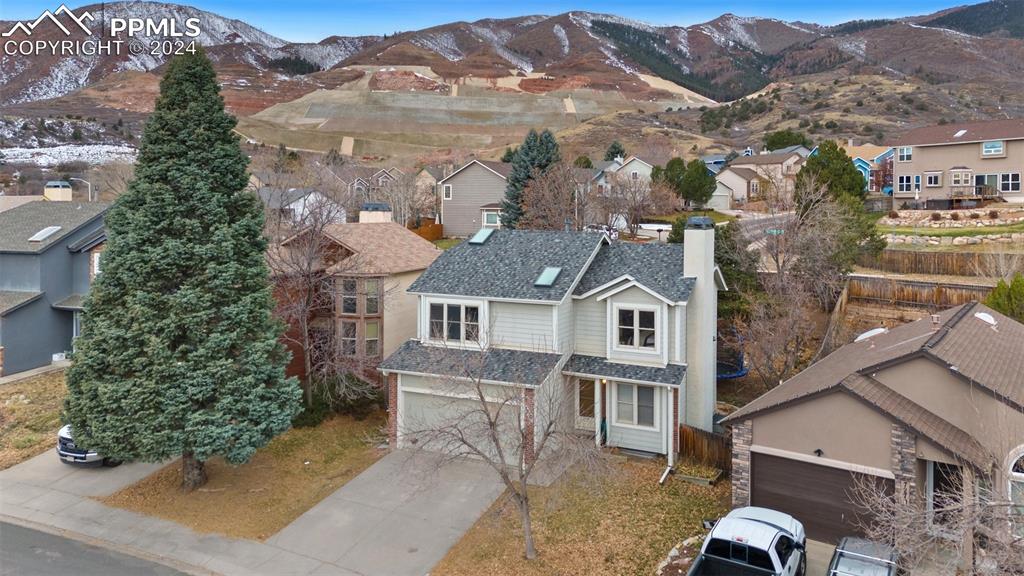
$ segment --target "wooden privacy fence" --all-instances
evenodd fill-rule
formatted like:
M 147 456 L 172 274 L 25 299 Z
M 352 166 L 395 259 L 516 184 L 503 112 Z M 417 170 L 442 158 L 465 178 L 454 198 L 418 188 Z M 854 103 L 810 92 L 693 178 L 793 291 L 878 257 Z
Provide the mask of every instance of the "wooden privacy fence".
M 721 469 L 726 474 L 730 472 L 732 455 L 731 448 L 731 438 L 723 434 L 711 433 L 682 424 L 679 427 L 680 457 L 687 458 L 705 465 Z
M 855 275 L 850 277 L 848 287 L 848 298 L 856 300 L 941 309 L 955 306 L 976 300 L 980 301 L 985 299 L 993 289 L 992 286 L 956 284 L 947 284 Z
M 1009 265 L 1016 264 L 1024 264 L 1024 256 L 1017 254 L 1007 254 L 987 252 L 935 252 L 886 249 L 877 256 L 863 256 L 858 259 L 858 264 L 874 269 L 903 274 L 918 274 L 964 276 L 980 276 L 989 275 Z
M 419 227 L 410 227 L 410 230 L 425 239 L 432 242 L 443 238 L 443 225 L 438 223 L 424 221 Z

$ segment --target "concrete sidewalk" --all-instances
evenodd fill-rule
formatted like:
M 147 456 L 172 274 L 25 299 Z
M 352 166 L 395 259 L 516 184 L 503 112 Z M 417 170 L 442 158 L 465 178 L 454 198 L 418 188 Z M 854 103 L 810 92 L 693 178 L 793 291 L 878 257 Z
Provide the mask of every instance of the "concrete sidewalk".
M 64 464 L 50 451 L 0 473 L 0 519 L 140 557 L 192 574 L 303 576 L 401 575 L 418 576 L 425 575 L 503 491 L 496 475 L 481 462 L 454 462 L 438 469 L 430 457 L 399 452 L 389 454 L 264 543 L 199 533 L 169 521 L 103 505 L 95 499 L 115 492 L 157 471 L 162 465 L 128 464 L 115 468 L 80 468 Z

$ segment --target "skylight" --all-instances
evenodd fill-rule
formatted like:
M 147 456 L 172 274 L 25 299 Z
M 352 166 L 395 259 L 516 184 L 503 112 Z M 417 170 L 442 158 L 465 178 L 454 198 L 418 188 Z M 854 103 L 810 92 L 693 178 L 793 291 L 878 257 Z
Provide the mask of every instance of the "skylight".
M 965 129 L 960 129 L 955 133 L 953 137 L 955 138 L 959 138 L 966 134 L 967 130 Z
M 861 334 L 856 338 L 854 342 L 860 342 L 871 338 L 878 335 L 887 333 L 889 331 L 883 327 L 879 327 L 867 331 Z
M 29 242 L 41 242 L 45 240 L 61 229 L 61 226 L 49 226 L 39 231 L 29 238 Z
M 469 241 L 470 244 L 481 244 L 485 243 L 494 231 L 494 228 L 485 228 L 479 230 Z
M 558 267 L 546 267 L 538 277 L 535 282 L 535 286 L 547 287 L 552 286 L 560 274 L 562 268 Z

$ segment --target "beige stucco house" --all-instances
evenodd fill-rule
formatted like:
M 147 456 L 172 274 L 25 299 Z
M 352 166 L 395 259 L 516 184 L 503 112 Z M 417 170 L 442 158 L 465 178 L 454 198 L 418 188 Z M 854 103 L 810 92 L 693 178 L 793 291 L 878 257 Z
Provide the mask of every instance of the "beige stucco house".
M 444 178 L 438 181 L 437 185 L 440 197 L 440 220 L 444 227 L 444 234 L 449 237 L 468 237 L 482 228 L 500 228 L 501 205 L 505 195 L 507 177 L 511 170 L 512 164 L 474 159 Z
M 937 495 L 966 485 L 972 491 L 980 482 L 991 486 L 1002 496 L 1024 506 L 1024 326 L 982 305 L 973 302 L 893 329 L 870 331 L 727 417 L 723 422 L 733 429 L 733 505 L 765 506 L 790 513 L 804 523 L 810 538 L 835 542 L 840 537 L 858 533 L 857 519 L 866 513 L 851 502 L 857 478 L 870 478 L 898 494 L 910 494 L 924 510 L 932 510 Z
M 791 198 L 795 188 L 796 176 L 805 161 L 805 157 L 795 151 L 777 153 L 766 153 L 747 156 L 740 156 L 731 161 L 728 166 L 732 168 L 744 168 L 752 171 L 762 180 L 761 193 L 762 197 L 776 197 L 782 199 Z
M 719 197 L 727 194 L 730 200 L 730 205 L 725 207 L 741 207 L 750 202 L 760 200 L 768 185 L 767 181 L 758 175 L 755 170 L 745 167 L 736 167 L 731 165 L 722 169 L 716 176 L 717 187 L 714 196 Z
M 1009 200 L 1024 201 L 1024 191 L 1021 186 L 1021 176 L 1024 171 L 1024 118 L 982 122 L 960 123 L 924 127 L 906 133 L 896 142 L 893 166 L 894 199 L 931 201 L 935 207 L 950 206 L 964 200 L 975 200 L 1000 196 Z

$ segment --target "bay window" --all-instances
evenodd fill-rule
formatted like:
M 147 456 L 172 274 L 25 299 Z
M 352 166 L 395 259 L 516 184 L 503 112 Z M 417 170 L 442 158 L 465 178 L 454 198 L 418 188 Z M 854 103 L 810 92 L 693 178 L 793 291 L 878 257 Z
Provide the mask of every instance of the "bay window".
M 616 316 L 617 348 L 633 348 L 643 350 L 655 350 L 657 347 L 656 310 L 640 308 L 623 307 L 617 309 Z
M 655 428 L 655 405 L 656 387 L 625 383 L 616 383 L 615 424 Z

